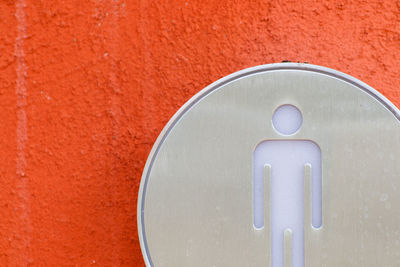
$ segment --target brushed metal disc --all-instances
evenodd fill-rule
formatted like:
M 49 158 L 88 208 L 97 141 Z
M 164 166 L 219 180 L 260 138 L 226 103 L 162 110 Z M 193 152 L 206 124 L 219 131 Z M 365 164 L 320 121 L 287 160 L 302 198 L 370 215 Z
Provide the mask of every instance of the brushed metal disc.
M 370 266 L 400 266 L 400 111 L 374 89 L 350 76 L 327 68 L 307 64 L 283 63 L 259 66 L 234 73 L 212 84 L 196 95 L 178 111 L 161 133 L 150 154 L 143 173 L 138 200 L 138 228 L 142 251 L 147 266 L 189 267 L 220 266 L 270 266 L 268 226 L 263 231 L 253 227 L 253 153 L 257 144 L 265 140 L 286 139 L 313 140 L 320 146 L 322 158 L 322 228 L 318 230 L 305 226 L 305 267 Z M 293 104 L 301 110 L 304 124 L 293 136 L 278 135 L 270 123 L 274 110 L 282 104 Z M 289 231 L 285 236 L 285 240 L 291 237 Z

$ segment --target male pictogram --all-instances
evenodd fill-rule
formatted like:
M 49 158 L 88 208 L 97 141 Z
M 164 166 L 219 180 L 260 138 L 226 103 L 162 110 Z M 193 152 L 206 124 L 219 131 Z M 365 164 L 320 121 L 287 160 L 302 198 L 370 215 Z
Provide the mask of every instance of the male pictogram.
M 315 228 L 322 227 L 322 181 L 321 152 L 319 146 L 311 140 L 301 140 L 287 138 L 299 131 L 302 123 L 302 116 L 299 110 L 291 105 L 283 105 L 276 110 L 272 120 L 274 129 L 281 135 L 287 137 L 282 139 L 268 140 L 261 142 L 256 148 L 254 154 L 254 225 L 256 229 L 269 230 L 271 240 L 267 240 L 270 245 L 270 262 L 272 267 L 292 266 L 297 267 L 304 267 L 304 230 L 305 224 L 311 224 Z M 310 205 L 312 215 L 305 215 L 308 205 Z M 310 171 L 311 181 L 307 182 L 306 171 Z M 304 196 L 307 191 L 307 186 L 312 187 L 308 189 L 312 197 Z M 304 199 L 312 199 L 310 203 L 305 203 Z

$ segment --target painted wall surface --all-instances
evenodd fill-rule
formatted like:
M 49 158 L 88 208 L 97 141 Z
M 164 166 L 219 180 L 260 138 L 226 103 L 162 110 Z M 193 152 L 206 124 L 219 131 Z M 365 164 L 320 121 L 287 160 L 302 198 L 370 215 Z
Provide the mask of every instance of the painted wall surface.
M 286 60 L 303 61 L 336 69 L 360 79 L 377 89 L 398 106 L 400 102 L 400 4 L 396 1 L 335 0 L 317 1 L 233 1 L 229 0 L 195 1 L 62 0 L 1 0 L 0 8 L 0 266 L 144 266 L 138 240 L 136 221 L 136 208 L 138 189 L 142 170 L 153 143 L 167 121 L 190 97 L 212 82 L 228 74 L 247 67 Z

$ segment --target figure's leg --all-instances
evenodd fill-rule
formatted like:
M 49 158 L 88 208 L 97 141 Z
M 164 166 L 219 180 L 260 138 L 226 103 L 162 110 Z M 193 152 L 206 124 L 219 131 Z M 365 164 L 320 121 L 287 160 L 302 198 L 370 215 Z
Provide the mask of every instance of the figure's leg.
M 284 267 L 292 267 L 292 247 L 293 249 L 292 242 L 292 232 L 290 229 L 286 229 L 284 233 Z

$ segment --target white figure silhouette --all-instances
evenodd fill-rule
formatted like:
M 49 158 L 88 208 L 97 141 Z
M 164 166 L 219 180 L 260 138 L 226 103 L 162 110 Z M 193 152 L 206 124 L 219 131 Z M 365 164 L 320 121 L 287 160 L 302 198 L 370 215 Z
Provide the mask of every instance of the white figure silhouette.
M 290 229 L 292 233 L 292 267 L 304 267 L 304 176 L 306 163 L 311 165 L 312 185 L 312 227 L 319 228 L 322 224 L 322 194 L 321 151 L 317 144 L 308 140 L 296 140 L 284 139 L 282 140 L 269 140 L 259 143 L 254 153 L 254 226 L 259 229 L 270 223 L 271 235 L 271 258 L 272 267 L 283 267 L 284 251 L 284 233 L 286 229 Z M 302 117 L 300 111 L 292 105 L 285 105 L 278 108 L 274 114 L 273 125 L 277 132 L 286 136 L 296 133 L 302 124 Z M 270 181 L 264 181 L 264 165 L 270 165 Z M 270 200 L 270 211 L 266 211 L 264 207 L 264 194 L 269 194 Z M 270 192 L 264 192 L 264 182 L 270 182 Z M 264 222 L 264 212 L 270 212 L 270 222 Z

